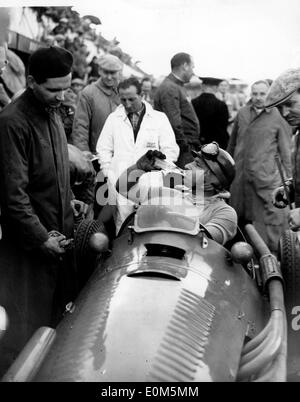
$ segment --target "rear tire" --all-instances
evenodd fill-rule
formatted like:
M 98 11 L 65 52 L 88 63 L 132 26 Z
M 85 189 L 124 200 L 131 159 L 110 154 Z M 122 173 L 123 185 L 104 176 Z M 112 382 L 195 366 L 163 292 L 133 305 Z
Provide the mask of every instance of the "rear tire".
M 289 306 L 293 306 L 300 305 L 300 245 L 297 238 L 297 234 L 290 230 L 286 230 L 282 235 L 279 242 L 279 258 L 281 262 L 281 267 L 283 278 L 285 282 L 285 298 L 286 302 Z

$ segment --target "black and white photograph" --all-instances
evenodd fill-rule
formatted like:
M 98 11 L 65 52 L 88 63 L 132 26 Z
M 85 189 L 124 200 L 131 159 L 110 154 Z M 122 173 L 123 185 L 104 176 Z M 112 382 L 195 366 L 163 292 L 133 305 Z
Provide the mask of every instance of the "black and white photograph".
M 0 383 L 93 383 L 85 398 L 199 398 L 203 391 L 201 383 L 264 382 L 300 382 L 300 0 L 102 0 L 12 1 L 0 0 Z M 70 396 L 76 398 L 76 390 L 72 388 Z

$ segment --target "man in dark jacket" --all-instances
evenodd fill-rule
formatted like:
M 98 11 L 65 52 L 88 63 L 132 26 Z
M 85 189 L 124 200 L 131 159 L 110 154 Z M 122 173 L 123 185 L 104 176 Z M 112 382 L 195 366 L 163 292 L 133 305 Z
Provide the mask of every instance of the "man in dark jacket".
M 177 53 L 171 60 L 171 72 L 156 90 L 154 101 L 154 108 L 165 113 L 169 119 L 175 135 L 177 143 L 180 148 L 180 154 L 177 163 L 177 165 L 183 168 L 185 164 L 192 161 L 191 149 L 196 149 L 200 146 L 199 137 L 200 130 L 198 120 L 194 110 L 187 96 L 184 84 L 189 82 L 194 73 L 193 72 L 194 64 L 191 56 L 185 53 Z
M 65 250 L 66 239 L 73 237 L 73 210 L 75 202 L 71 200 L 68 149 L 62 122 L 57 112 L 57 108 L 64 99 L 64 93 L 71 84 L 71 70 L 73 58 L 70 52 L 58 47 L 41 48 L 33 53 L 29 61 L 28 72 L 28 88 L 0 114 L 0 199 L 2 211 L 1 219 L 3 236 L 0 242 L 0 303 L 7 311 L 9 322 L 9 327 L 0 344 L 0 375 L 4 373 L 36 329 L 41 326 L 56 325 L 66 303 L 74 298 L 75 279 L 72 253 Z
M 217 91 L 217 87 L 221 80 L 210 77 L 199 77 L 202 81 L 203 93 L 191 101 L 194 108 L 201 127 L 201 133 L 200 140 L 202 144 L 211 143 L 209 142 L 216 141 L 221 146 L 219 147 L 226 149 L 229 137 L 227 130 L 229 115 L 228 109 L 226 103 L 218 99 L 215 95 Z

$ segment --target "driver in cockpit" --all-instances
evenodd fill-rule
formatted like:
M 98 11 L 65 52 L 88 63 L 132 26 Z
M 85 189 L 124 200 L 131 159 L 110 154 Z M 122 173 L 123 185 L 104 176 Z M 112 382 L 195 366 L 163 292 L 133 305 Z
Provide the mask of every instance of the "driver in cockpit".
M 184 171 L 165 162 L 165 166 L 172 167 L 168 169 L 164 169 L 165 155 L 156 150 L 150 150 L 145 154 L 133 165 L 124 171 L 119 178 L 116 184 L 117 191 L 123 196 L 137 204 L 143 202 L 147 193 L 145 189 L 155 182 L 157 187 L 163 187 L 172 182 L 174 187 L 182 192 L 182 196 L 196 206 L 199 212 L 199 217 L 200 221 L 205 227 L 213 239 L 219 243 L 224 244 L 235 236 L 237 229 L 237 216 L 235 210 L 226 203 L 230 196 L 229 189 L 231 183 L 235 175 L 235 164 L 231 156 L 224 150 L 220 148 L 216 141 L 202 146 L 199 152 L 193 151 L 194 161 L 186 165 Z M 167 179 L 171 174 L 172 180 Z M 151 174 L 151 180 L 147 180 L 147 175 L 149 179 Z M 178 177 L 182 179 L 180 184 Z M 153 180 L 153 173 L 156 178 Z

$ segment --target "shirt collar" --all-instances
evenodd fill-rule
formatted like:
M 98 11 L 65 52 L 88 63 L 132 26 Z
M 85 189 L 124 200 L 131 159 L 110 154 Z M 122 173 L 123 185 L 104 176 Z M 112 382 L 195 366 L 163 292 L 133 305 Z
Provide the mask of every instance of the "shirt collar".
M 181 86 L 184 86 L 184 82 L 177 76 L 172 72 L 171 72 L 168 77 L 170 80 Z
M 143 101 L 142 104 L 142 106 L 140 110 L 135 112 L 132 112 L 133 115 L 134 114 L 138 116 L 140 116 L 145 109 L 145 105 Z M 126 115 L 132 114 L 130 113 L 126 113 L 128 114 Z

